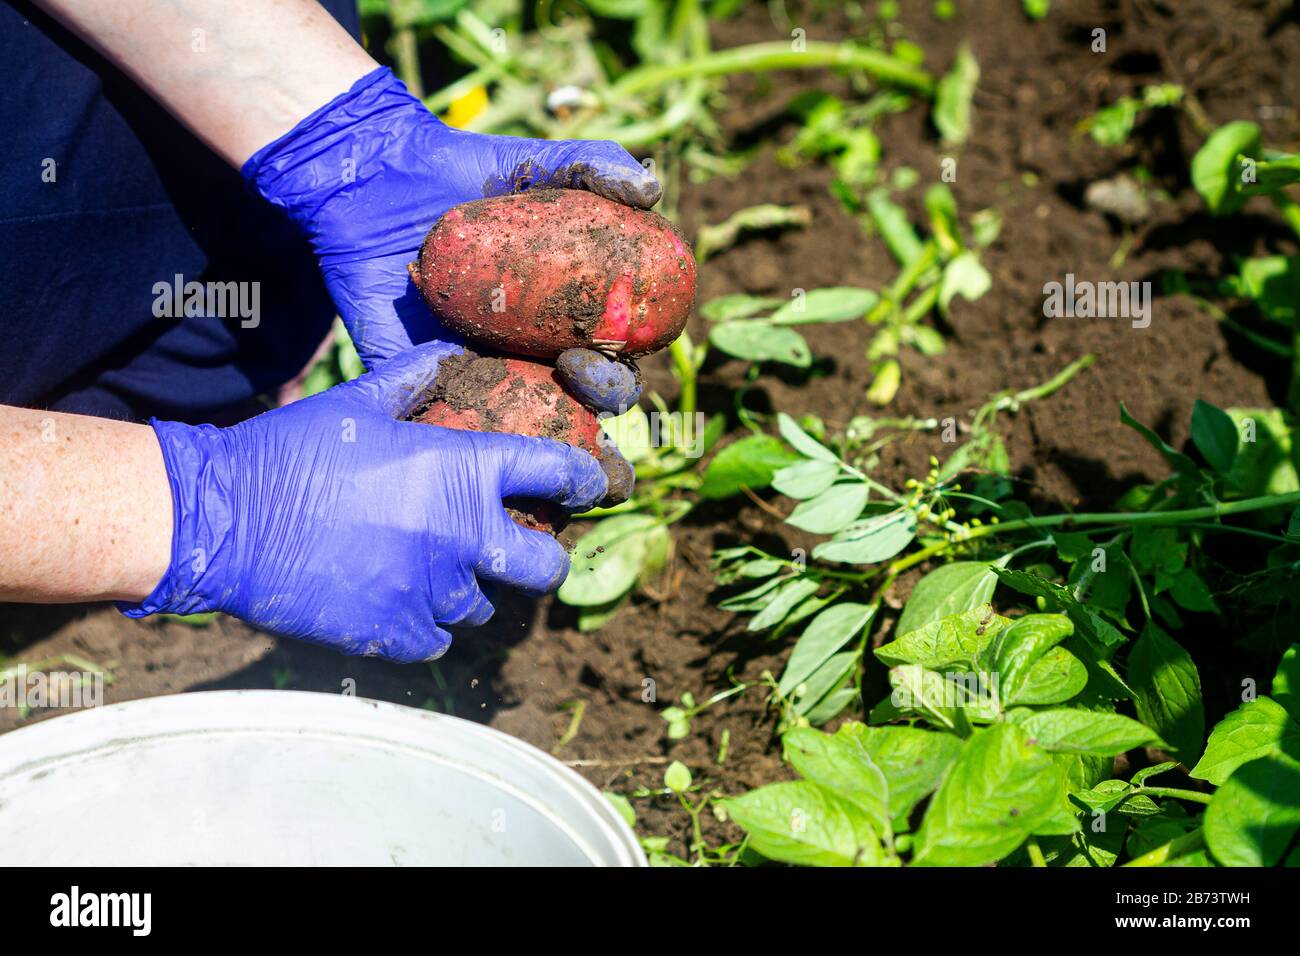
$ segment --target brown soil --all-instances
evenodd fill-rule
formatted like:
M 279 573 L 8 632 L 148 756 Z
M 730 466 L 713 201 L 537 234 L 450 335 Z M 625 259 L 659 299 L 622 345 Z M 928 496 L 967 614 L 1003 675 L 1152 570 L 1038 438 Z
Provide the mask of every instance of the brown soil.
M 1109 319 L 1043 319 L 1042 286 L 1071 272 L 1083 279 L 1155 279 L 1166 269 L 1219 275 L 1236 255 L 1296 250 L 1265 204 L 1228 223 L 1209 221 L 1187 182 L 1188 162 L 1200 138 L 1183 111 L 1150 114 L 1128 147 L 1108 151 L 1073 132 L 1080 118 L 1152 82 L 1183 82 L 1214 124 L 1247 117 L 1261 123 L 1268 144 L 1296 148 L 1300 121 L 1287 104 L 1300 103 L 1300 28 L 1291 3 L 1210 0 L 1057 2 L 1043 24 L 1028 23 L 1016 2 L 969 0 L 950 24 L 933 20 L 928 3 L 903 4 L 906 37 L 925 48 L 931 70 L 944 69 L 962 38 L 969 38 L 982 69 L 974 137 L 961 154 L 955 192 L 964 213 L 995 205 L 1005 219 L 1001 236 L 985 255 L 994 288 L 978 302 L 954 305 L 947 354 L 936 358 L 905 357 L 903 383 L 891 413 L 961 418 L 991 392 L 1039 383 L 1085 352 L 1097 354 L 1097 364 L 1052 398 L 1031 404 L 1003 424 L 1016 475 L 1040 497 L 1073 506 L 1109 503 L 1130 484 L 1165 474 L 1157 454 L 1117 422 L 1120 401 L 1177 446 L 1186 440 L 1190 404 L 1199 396 L 1224 406 L 1274 404 L 1281 398 L 1279 369 L 1229 335 L 1186 298 L 1156 298 L 1149 329 Z M 681 759 L 707 784 L 731 793 L 785 776 L 761 694 L 752 690 L 697 717 L 690 738 L 672 743 L 657 712 L 688 691 L 698 700 L 780 665 L 791 641 L 747 634 L 741 621 L 713 606 L 709 555 L 715 547 L 752 537 L 777 550 L 799 542 L 762 507 L 742 500 L 703 506 L 675 528 L 676 550 L 661 578 L 596 634 L 579 634 L 570 608 L 501 597 L 492 626 L 459 635 L 450 653 L 433 668 L 343 658 L 316 647 L 263 635 L 225 618 L 199 630 L 171 620 L 127 621 L 108 608 L 4 609 L 1 651 L 26 661 L 75 652 L 113 669 L 109 701 L 215 687 L 285 687 L 335 693 L 351 678 L 362 695 L 448 711 L 489 724 L 558 754 L 598 786 L 623 791 L 658 786 L 667 761 Z M 681 220 L 687 235 L 755 202 L 800 203 L 814 211 L 811 228 L 751 239 L 711 260 L 700 275 L 700 301 L 737 291 L 785 296 L 793 289 L 845 284 L 881 287 L 896 271 L 878 240 L 866 237 L 828 192 L 831 174 L 819 164 L 789 170 L 776 162 L 771 142 L 788 140 L 795 127 L 782 111 L 793 94 L 815 87 L 842 91 L 843 83 L 810 73 L 736 79 L 720 119 L 734 143 L 764 145 L 742 179 L 681 185 Z M 821 415 L 833 427 L 868 411 L 864 327 L 837 325 L 805 330 L 818 361 L 809 375 L 765 374 L 750 404 Z M 1082 202 L 1087 184 L 1140 163 L 1169 198 L 1157 201 L 1118 271 L 1108 263 L 1125 238 L 1122 226 Z M 888 168 L 907 164 L 930 180 L 945 155 L 921 109 L 885 118 L 880 132 Z M 772 24 L 762 4 L 716 29 L 717 45 L 787 38 L 790 28 Z M 701 403 L 709 410 L 728 410 L 744 372 L 738 363 L 712 361 L 701 384 Z M 680 852 L 689 831 L 685 814 L 666 801 L 636 800 L 645 832 L 669 835 Z M 890 447 L 881 469 L 887 479 L 914 475 L 941 446 L 928 437 Z M 674 394 L 666 354 L 644 361 L 648 388 Z M 805 25 L 810 38 L 839 40 L 851 33 L 845 21 L 813 19 Z M 576 735 L 560 748 L 575 702 L 585 707 Z M 718 842 L 736 833 L 706 816 L 707 837 Z M 903 195 L 914 220 L 922 221 L 919 186 Z M 1108 53 L 1088 49 L 1094 27 L 1107 29 Z M 731 744 L 723 767 L 716 760 L 726 732 Z M 698 342 L 707 332 L 697 317 L 689 329 Z M 24 723 L 5 710 L 0 730 Z

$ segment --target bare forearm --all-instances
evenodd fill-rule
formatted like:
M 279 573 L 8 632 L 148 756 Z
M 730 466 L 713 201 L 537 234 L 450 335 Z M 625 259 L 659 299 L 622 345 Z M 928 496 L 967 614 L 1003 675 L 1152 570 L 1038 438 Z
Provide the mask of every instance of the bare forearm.
M 0 406 L 0 601 L 62 602 L 113 599 L 139 601 L 148 595 L 169 565 L 172 537 L 172 496 L 154 430 L 146 426 L 81 416 Z
M 233 166 L 241 166 L 254 152 L 289 131 L 303 118 L 351 86 L 378 65 L 315 0 L 73 0 L 37 0 L 44 9 L 105 54 Z

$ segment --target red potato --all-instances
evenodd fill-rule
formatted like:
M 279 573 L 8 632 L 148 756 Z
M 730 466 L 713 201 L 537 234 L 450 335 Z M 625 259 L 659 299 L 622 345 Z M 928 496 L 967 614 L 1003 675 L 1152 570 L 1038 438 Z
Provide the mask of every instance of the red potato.
M 580 190 L 539 190 L 469 202 L 447 211 L 429 233 L 409 273 L 428 304 L 446 324 L 475 343 L 507 353 L 553 358 L 569 348 L 593 348 L 627 357 L 646 355 L 669 345 L 683 330 L 695 297 L 696 265 L 688 244 L 667 219 L 655 213 L 628 207 Z
M 569 395 L 560 384 L 553 367 L 526 359 L 477 356 L 470 352 L 443 362 L 430 393 L 431 401 L 412 418 L 417 422 L 480 432 L 492 431 L 554 438 L 589 452 L 599 461 L 609 480 L 608 492 L 602 504 L 608 506 L 628 500 L 635 480 L 630 466 L 603 434 L 595 415 Z M 515 520 L 529 527 L 552 532 L 562 529 L 567 519 L 563 510 L 548 502 L 527 500 L 507 503 Z

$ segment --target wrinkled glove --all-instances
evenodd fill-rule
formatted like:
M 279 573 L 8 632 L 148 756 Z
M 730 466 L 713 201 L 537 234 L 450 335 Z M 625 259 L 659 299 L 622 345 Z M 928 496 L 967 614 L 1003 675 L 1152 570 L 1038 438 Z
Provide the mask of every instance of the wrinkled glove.
M 548 499 L 570 510 L 586 510 L 605 495 L 607 480 L 598 463 L 585 452 L 549 439 L 447 429 L 404 421 L 436 375 L 439 361 L 460 350 L 454 344 L 430 343 L 409 349 L 355 380 L 228 428 L 154 421 L 173 495 L 174 523 L 171 564 L 154 591 L 140 605 L 118 605 L 128 616 L 223 611 L 263 629 L 341 650 L 407 662 L 434 659 L 446 651 L 451 639 L 444 625 L 482 625 L 494 612 L 480 582 L 507 584 L 534 595 L 555 589 L 567 575 L 568 557 L 554 537 L 516 525 L 501 503 L 508 496 Z
M 537 187 L 580 188 L 632 206 L 650 208 L 662 195 L 659 182 L 618 144 L 604 141 L 552 141 L 471 133 L 443 125 L 386 67 L 364 76 L 351 89 L 306 118 L 285 136 L 259 150 L 244 166 L 243 175 L 264 198 L 281 207 L 306 232 L 319 259 L 327 286 L 366 367 L 418 342 L 454 339 L 436 320 L 410 281 L 405 266 L 414 260 L 424 236 L 447 209 L 470 200 Z M 641 387 L 633 369 L 600 356 L 596 363 L 574 363 L 585 375 L 565 382 L 578 397 L 593 408 L 616 412 L 635 403 Z

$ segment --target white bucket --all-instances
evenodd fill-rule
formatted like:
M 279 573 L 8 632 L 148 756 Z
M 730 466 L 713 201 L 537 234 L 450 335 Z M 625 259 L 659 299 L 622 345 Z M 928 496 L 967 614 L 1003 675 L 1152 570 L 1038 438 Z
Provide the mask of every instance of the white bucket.
M 0 851 L 6 865 L 548 865 L 645 866 L 645 858 L 630 828 L 596 789 L 558 761 L 518 739 L 469 721 L 388 703 L 326 694 L 273 691 L 215 691 L 139 700 L 58 717 L 0 736 Z

